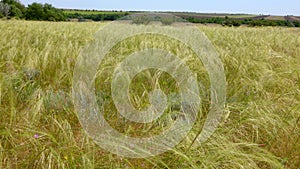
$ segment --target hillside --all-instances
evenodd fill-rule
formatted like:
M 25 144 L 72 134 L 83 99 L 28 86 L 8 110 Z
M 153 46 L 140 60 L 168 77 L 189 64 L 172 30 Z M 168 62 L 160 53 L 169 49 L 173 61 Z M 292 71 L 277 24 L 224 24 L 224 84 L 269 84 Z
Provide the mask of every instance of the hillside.
M 193 23 L 198 23 L 207 24 L 211 23 L 230 26 L 250 25 L 251 26 L 279 26 L 296 27 L 300 27 L 300 16 L 283 16 L 265 15 L 243 14 L 237 14 L 215 13 L 206 13 L 184 12 L 158 12 L 161 13 L 168 13 L 187 20 Z M 116 20 L 127 15 L 137 13 L 150 13 L 143 11 L 113 11 L 91 10 L 65 9 L 62 9 L 65 14 L 70 21 L 76 19 L 79 21 L 101 21 L 110 20 L 108 21 Z

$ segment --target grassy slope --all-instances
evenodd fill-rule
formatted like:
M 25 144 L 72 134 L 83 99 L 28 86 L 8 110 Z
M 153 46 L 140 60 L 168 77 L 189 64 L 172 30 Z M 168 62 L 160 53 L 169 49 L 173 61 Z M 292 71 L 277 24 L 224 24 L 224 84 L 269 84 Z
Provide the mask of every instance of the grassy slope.
M 223 14 L 201 13 L 197 13 L 179 12 L 163 12 L 165 13 L 169 13 L 178 16 L 188 16 L 202 18 L 200 17 L 206 18 L 221 17 L 225 18 L 227 16 L 231 18 L 252 18 L 259 15 L 243 14 Z M 108 11 L 88 11 L 82 10 L 78 11 L 74 10 L 64 10 L 62 11 L 66 14 L 73 14 L 77 13 L 87 15 L 85 14 L 90 14 L 94 15 L 99 14 L 120 14 L 131 13 L 129 12 L 124 12 L 116 11 L 118 12 Z M 139 13 L 141 12 L 136 12 Z
M 270 17 L 266 17 L 265 19 L 270 20 L 285 20 L 284 16 L 268 16 Z
M 72 105 L 69 101 L 74 64 L 81 48 L 92 39 L 94 33 L 104 24 L 98 23 L 61 23 L 10 21 L 0 21 L 0 28 L 0 63 L 0 168 L 147 168 L 160 168 L 164 167 L 175 168 L 242 168 L 284 168 L 297 168 L 300 164 L 299 126 L 300 110 L 299 104 L 300 98 L 300 30 L 287 28 L 235 28 L 213 27 L 199 27 L 202 31 L 206 33 L 219 52 L 225 67 L 228 86 L 226 111 L 228 116 L 219 129 L 210 140 L 197 149 L 192 149 L 186 152 L 187 144 L 181 143 L 174 152 L 169 152 L 153 158 L 136 160 L 120 158 L 105 152 L 86 137 L 80 126 Z M 38 71 L 39 75 L 31 77 L 31 71 Z M 40 138 L 34 138 L 37 133 Z
M 227 17 L 234 20 L 243 20 L 247 19 L 260 20 L 262 19 L 272 21 L 300 21 L 300 17 L 296 16 L 285 16 L 265 15 L 245 14 L 238 14 L 218 13 L 205 13 L 185 12 L 161 12 L 163 13 L 167 13 L 183 18 L 191 18 L 189 17 L 201 19 L 218 18 L 225 18 Z M 66 15 L 71 14 L 90 15 L 106 14 L 107 15 L 120 15 L 136 13 L 143 13 L 143 11 L 138 11 L 132 12 L 134 11 L 129 12 L 123 11 L 102 11 L 82 10 L 73 10 L 63 9 L 63 11 Z
M 259 15 L 245 14 L 234 14 L 218 13 L 215 14 L 211 13 L 195 13 L 179 12 L 171 12 L 171 14 L 178 15 L 188 15 L 193 17 L 194 16 L 203 17 L 207 18 L 205 17 L 223 17 L 223 18 L 227 16 L 230 18 L 249 18 L 254 17 Z

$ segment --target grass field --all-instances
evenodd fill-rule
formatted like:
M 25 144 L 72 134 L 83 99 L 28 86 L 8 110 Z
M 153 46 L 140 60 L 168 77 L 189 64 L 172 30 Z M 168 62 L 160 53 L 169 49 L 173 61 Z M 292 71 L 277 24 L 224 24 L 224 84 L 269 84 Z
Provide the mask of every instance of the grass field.
M 265 19 L 272 20 L 285 20 L 284 16 L 268 16 L 270 17 L 266 17 Z
M 209 18 L 218 17 L 225 18 L 227 16 L 230 18 L 251 18 L 259 15 L 247 14 L 229 14 L 223 13 L 225 14 L 219 13 L 214 14 L 212 13 L 189 13 L 181 12 L 175 13 L 177 12 L 173 12 L 170 14 L 178 15 L 178 16 L 182 15 L 194 17 L 196 16 L 197 17 L 205 17 L 203 18 L 211 17 Z
M 61 23 L 18 21 L 0 21 L 0 164 L 0 168 L 164 168 L 257 168 L 270 169 L 284 168 L 297 169 L 300 165 L 300 38 L 300 29 L 275 27 L 250 28 L 246 27 L 213 27 L 199 26 L 199 29 L 205 33 L 214 45 L 219 53 L 224 66 L 227 80 L 227 101 L 225 109 L 226 116 L 219 128 L 210 139 L 198 148 L 190 148 L 188 141 L 184 141 L 173 150 L 155 157 L 144 159 L 132 159 L 122 158 L 105 151 L 95 144 L 92 139 L 88 138 L 79 123 L 71 98 L 73 71 L 76 60 L 83 46 L 93 40 L 93 36 L 99 28 L 103 27 L 104 23 L 91 22 L 85 23 L 75 23 L 65 22 Z M 132 133 L 132 128 L 125 126 L 123 133 Z M 112 58 L 107 61 L 115 66 L 118 59 Z M 134 39 L 128 42 L 144 45 Z M 107 82 L 99 81 L 99 85 L 105 86 Z M 160 40 L 154 46 L 164 45 Z M 182 52 L 177 49 L 173 49 L 177 53 Z M 193 132 L 186 139 L 192 138 Z M 114 56 L 113 50 L 111 56 Z

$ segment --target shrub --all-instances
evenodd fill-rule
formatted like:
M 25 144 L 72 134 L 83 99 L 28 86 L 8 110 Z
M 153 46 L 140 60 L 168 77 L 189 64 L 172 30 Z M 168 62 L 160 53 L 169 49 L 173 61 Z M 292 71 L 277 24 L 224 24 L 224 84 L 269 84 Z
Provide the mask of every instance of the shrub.
M 10 13 L 10 6 L 8 4 L 0 2 L 0 13 L 3 18 L 5 16 L 8 17 Z
M 176 18 L 175 17 L 169 18 L 171 17 L 162 17 L 161 20 L 162 24 L 165 25 L 170 25 L 174 23 L 175 21 L 176 23 Z
M 47 4 L 43 4 L 45 5 L 38 3 L 32 3 L 32 4 L 28 6 L 26 13 L 26 19 L 29 20 L 39 20 L 56 21 L 65 21 L 66 19 L 62 11 L 62 10 L 57 9 L 52 6 L 53 5 Z
M 1 2 L 8 5 L 10 9 L 9 15 L 8 16 L 12 17 L 23 18 L 25 14 L 26 11 L 26 7 L 18 0 L 2 0 Z
M 150 23 L 150 19 L 146 16 L 141 16 L 143 15 L 139 16 L 134 16 L 132 19 L 132 23 L 135 24 L 145 24 L 146 25 Z

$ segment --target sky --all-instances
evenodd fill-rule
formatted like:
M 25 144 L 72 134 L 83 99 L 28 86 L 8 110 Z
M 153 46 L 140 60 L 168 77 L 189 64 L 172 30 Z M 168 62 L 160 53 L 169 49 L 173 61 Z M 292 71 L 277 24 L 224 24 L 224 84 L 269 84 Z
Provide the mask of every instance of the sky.
M 108 0 L 104 1 L 98 0 L 21 0 L 22 3 L 26 5 L 33 3 L 33 2 L 46 3 L 52 4 L 53 6 L 58 8 L 85 9 L 112 10 L 135 11 L 176 11 L 189 12 L 212 13 L 236 13 L 259 14 L 284 15 L 295 15 L 300 16 L 300 0 L 203 0 L 205 1 L 197 0 Z

